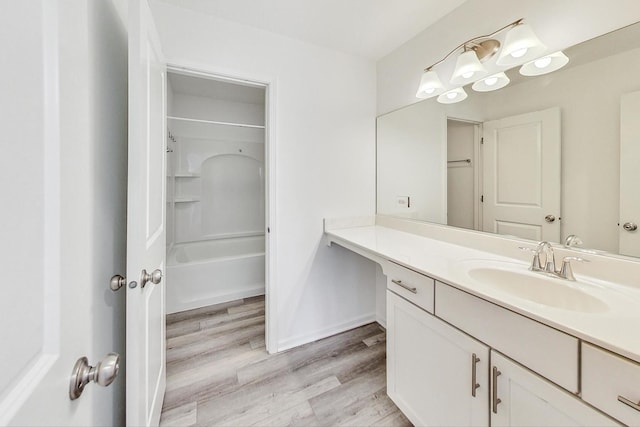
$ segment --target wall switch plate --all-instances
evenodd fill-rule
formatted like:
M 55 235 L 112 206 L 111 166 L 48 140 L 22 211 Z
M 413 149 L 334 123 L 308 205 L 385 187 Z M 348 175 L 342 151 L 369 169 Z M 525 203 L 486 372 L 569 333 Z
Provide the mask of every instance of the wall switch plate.
M 410 196 L 397 196 L 397 205 L 402 207 L 409 208 L 410 208 Z

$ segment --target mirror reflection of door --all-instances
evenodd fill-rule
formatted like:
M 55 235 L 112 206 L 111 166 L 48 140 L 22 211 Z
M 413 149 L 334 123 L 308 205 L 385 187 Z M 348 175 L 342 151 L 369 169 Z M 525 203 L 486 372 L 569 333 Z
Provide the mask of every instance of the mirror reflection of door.
M 485 122 L 483 126 L 483 219 L 482 230 L 487 231 L 540 241 L 541 240 L 560 242 L 561 144 L 561 130 L 560 109 L 556 107 L 545 110 Z
M 640 120 L 640 91 L 625 94 L 621 97 L 620 108 L 620 200 L 619 235 L 619 253 L 625 255 L 640 257 L 640 230 L 634 227 L 638 227 L 640 223 L 640 194 L 637 177 L 640 166 Z
M 451 226 L 478 230 L 480 225 L 479 218 L 480 211 L 479 206 L 479 166 L 478 162 L 479 140 L 481 132 L 479 123 L 449 118 L 447 122 L 447 224 Z

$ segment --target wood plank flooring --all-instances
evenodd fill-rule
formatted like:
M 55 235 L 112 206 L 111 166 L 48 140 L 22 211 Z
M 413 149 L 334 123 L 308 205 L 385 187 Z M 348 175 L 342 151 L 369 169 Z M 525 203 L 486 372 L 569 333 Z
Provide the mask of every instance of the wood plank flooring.
M 378 324 L 371 324 L 272 356 L 266 353 L 264 340 L 264 296 L 240 300 L 167 316 L 167 386 L 160 426 L 289 426 L 412 426 L 386 394 L 386 371 L 385 332 Z

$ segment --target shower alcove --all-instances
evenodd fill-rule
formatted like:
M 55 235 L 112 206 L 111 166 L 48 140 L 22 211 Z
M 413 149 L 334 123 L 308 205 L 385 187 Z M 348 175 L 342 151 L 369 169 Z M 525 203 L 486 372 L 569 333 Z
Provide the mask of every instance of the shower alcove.
M 265 88 L 172 72 L 168 72 L 167 84 L 167 124 L 168 128 L 167 179 L 167 313 L 174 313 L 265 293 Z

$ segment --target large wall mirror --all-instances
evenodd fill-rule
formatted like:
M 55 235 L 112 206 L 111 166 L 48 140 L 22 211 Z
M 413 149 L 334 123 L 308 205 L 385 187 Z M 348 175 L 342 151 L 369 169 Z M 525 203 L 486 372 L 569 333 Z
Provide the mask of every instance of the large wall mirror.
M 570 234 L 579 236 L 581 248 L 640 257 L 640 230 L 633 230 L 634 223 L 640 225 L 640 22 L 564 50 L 570 61 L 566 67 L 546 75 L 531 77 L 521 76 L 516 68 L 506 72 L 512 81 L 507 87 L 491 92 L 478 93 L 468 89 L 469 98 L 457 104 L 440 104 L 433 97 L 378 117 L 377 124 L 377 213 L 536 240 L 547 240 L 565 243 Z

